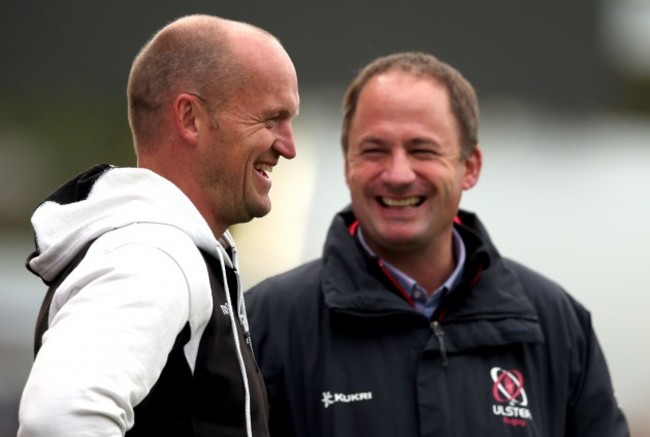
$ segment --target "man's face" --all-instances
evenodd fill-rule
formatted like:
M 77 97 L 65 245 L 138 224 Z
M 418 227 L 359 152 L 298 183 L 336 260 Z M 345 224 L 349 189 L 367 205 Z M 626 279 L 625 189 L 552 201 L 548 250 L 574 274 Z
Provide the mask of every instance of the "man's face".
M 202 150 L 197 167 L 201 169 L 200 177 L 208 195 L 214 215 L 225 228 L 237 223 L 242 223 L 267 214 L 271 207 L 269 192 L 271 185 L 270 172 L 281 156 L 290 160 L 296 155 L 291 122 L 298 111 L 299 99 L 296 75 L 292 63 L 282 50 L 275 55 L 269 55 L 265 69 L 252 71 L 250 75 L 227 101 L 215 111 L 212 126 L 208 129 L 207 140 L 202 142 Z
M 453 220 L 459 205 L 462 191 L 475 185 L 480 169 L 480 153 L 478 149 L 466 159 L 462 159 L 459 130 L 451 109 L 448 94 L 444 87 L 431 79 L 417 77 L 409 73 L 393 71 L 372 78 L 361 92 L 350 128 L 345 164 L 346 181 L 351 193 L 352 208 L 361 225 L 366 241 L 380 257 L 387 253 L 428 251 L 438 243 L 449 241 Z

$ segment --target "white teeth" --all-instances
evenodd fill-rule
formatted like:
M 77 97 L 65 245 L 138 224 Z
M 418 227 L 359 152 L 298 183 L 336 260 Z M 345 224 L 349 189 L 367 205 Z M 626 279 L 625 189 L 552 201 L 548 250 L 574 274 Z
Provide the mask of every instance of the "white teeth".
M 261 164 L 255 167 L 259 171 L 272 172 L 273 168 L 274 167 L 268 164 Z
M 420 197 L 413 197 L 402 199 L 394 199 L 382 197 L 382 202 L 386 205 L 392 207 L 406 207 L 413 206 L 417 205 L 420 201 Z

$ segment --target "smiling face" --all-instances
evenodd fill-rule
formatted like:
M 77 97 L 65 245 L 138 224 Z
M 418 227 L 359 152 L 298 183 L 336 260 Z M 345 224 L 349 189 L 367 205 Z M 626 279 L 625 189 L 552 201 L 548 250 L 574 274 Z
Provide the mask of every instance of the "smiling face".
M 451 229 L 460 201 L 462 191 L 471 188 L 477 181 L 481 164 L 480 152 L 477 147 L 466 159 L 462 158 L 459 130 L 451 109 L 447 90 L 433 79 L 420 77 L 401 71 L 390 71 L 371 78 L 361 91 L 354 116 L 351 121 L 345 163 L 346 181 L 351 193 L 352 207 L 370 247 L 381 257 L 389 260 L 397 253 L 433 253 L 443 247 L 451 248 Z
M 209 123 L 204 123 L 202 140 L 199 145 L 200 154 L 196 160 L 196 169 L 202 185 L 207 192 L 208 202 L 216 220 L 224 230 L 233 224 L 247 222 L 253 218 L 263 216 L 269 212 L 271 207 L 269 192 L 271 185 L 270 173 L 281 157 L 291 160 L 296 154 L 291 123 L 292 119 L 298 112 L 299 100 L 296 72 L 288 56 L 276 40 L 268 38 L 266 51 L 258 50 L 265 55 L 262 66 L 260 58 L 250 59 L 246 67 L 247 77 L 227 101 L 217 108 Z

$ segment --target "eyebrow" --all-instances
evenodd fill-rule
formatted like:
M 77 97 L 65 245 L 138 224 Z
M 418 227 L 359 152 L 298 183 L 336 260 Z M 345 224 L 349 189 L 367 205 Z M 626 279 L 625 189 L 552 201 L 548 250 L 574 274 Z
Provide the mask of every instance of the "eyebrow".
M 363 144 L 367 143 L 377 145 L 384 145 L 388 143 L 388 142 L 383 140 L 380 138 L 374 136 L 370 136 L 368 137 L 362 138 L 359 142 L 359 144 Z
M 278 108 L 271 109 L 263 112 L 265 117 L 278 118 L 282 118 L 286 119 L 291 118 L 297 116 L 299 112 L 297 109 L 295 113 L 287 109 L 278 107 Z

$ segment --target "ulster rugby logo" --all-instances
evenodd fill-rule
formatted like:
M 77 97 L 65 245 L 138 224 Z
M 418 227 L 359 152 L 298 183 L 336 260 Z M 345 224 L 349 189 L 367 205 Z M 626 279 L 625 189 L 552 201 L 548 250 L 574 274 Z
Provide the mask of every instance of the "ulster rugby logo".
M 528 399 L 524 387 L 524 379 L 522 374 L 517 370 L 507 370 L 499 367 L 495 367 L 490 370 L 490 375 L 493 382 L 492 393 L 492 397 L 498 403 L 493 405 L 493 415 L 503 417 L 503 422 L 508 425 L 526 427 L 526 421 L 532 420 L 532 416 L 528 406 Z

